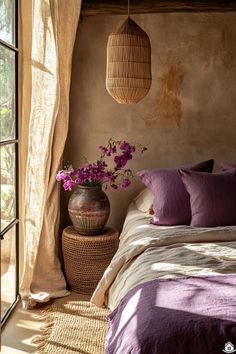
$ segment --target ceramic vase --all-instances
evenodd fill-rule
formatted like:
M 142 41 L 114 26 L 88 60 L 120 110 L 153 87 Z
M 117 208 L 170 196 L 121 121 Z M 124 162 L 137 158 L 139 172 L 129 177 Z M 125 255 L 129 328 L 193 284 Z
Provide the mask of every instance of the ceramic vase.
M 94 187 L 88 187 L 79 185 L 71 196 L 69 201 L 68 208 L 70 218 L 75 229 L 79 234 L 88 235 L 94 235 L 102 233 L 105 226 L 109 217 L 110 211 L 110 205 L 109 200 L 106 194 L 100 186 Z

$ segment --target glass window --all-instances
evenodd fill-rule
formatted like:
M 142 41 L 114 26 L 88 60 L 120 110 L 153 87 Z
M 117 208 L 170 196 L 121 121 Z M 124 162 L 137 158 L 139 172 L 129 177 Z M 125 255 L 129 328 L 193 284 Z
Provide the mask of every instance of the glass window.
M 15 44 L 15 1 L 13 0 L 1 0 L 0 3 L 0 38 L 4 41 L 10 44 Z
M 0 0 L 0 163 L 0 184 L 1 228 L 0 232 L 1 248 L 1 263 L 0 267 L 1 271 L 0 295 L 1 305 L 1 325 L 4 324 L 15 305 L 18 299 L 19 269 L 18 254 L 18 234 L 19 230 L 18 207 L 18 128 L 18 92 L 17 81 L 18 54 L 17 41 L 18 43 L 17 30 L 17 16 L 18 0 Z
M 8 225 L 16 216 L 16 212 L 15 179 L 15 148 L 14 144 L 7 145 L 1 146 L 1 183 L 0 187 L 1 197 L 1 230 L 8 226 Z
M 0 125 L 0 137 L 1 141 L 13 139 L 15 138 L 15 53 L 4 46 L 0 46 Z

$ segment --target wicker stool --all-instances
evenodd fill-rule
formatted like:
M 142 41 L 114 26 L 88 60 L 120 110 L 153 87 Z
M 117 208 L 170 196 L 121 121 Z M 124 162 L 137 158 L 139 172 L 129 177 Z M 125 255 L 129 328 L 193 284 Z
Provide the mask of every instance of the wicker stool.
M 118 231 L 111 228 L 106 228 L 103 234 L 94 236 L 85 236 L 76 232 L 74 228 L 71 226 L 64 229 L 62 237 L 62 248 L 65 270 L 67 281 L 72 290 L 84 294 L 91 294 L 95 289 L 105 270 L 109 264 L 118 247 L 119 239 Z

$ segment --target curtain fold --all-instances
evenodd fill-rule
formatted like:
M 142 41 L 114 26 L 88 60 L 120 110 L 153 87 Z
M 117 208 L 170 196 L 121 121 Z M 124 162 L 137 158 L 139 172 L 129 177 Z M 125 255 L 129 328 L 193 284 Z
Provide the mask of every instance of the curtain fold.
M 60 185 L 55 179 L 56 172 L 59 170 L 68 130 L 69 114 L 69 96 L 73 48 L 80 14 L 81 0 L 35 0 L 32 4 L 32 45 L 30 61 L 24 53 L 28 51 L 29 42 L 23 38 L 27 34 L 24 28 L 24 19 L 27 11 L 26 0 L 22 0 L 21 10 L 22 26 L 23 27 L 21 64 L 23 82 L 21 102 L 22 102 L 22 115 L 20 131 L 20 139 L 27 137 L 27 142 L 20 145 L 21 168 L 21 229 L 24 239 L 24 254 L 23 271 L 20 289 L 21 297 L 25 308 L 33 307 L 36 302 L 44 302 L 53 297 L 61 297 L 70 294 L 67 290 L 58 255 L 58 234 L 60 214 Z M 24 85 L 31 80 L 31 91 L 27 97 Z M 24 78 L 24 72 L 29 75 Z M 30 102 L 30 113 L 28 107 Z

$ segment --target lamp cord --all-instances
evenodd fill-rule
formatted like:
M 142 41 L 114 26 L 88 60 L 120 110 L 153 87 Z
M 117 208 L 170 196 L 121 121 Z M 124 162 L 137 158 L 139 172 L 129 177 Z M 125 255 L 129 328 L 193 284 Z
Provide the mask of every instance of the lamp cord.
M 128 0 L 128 17 L 130 17 L 130 0 Z

